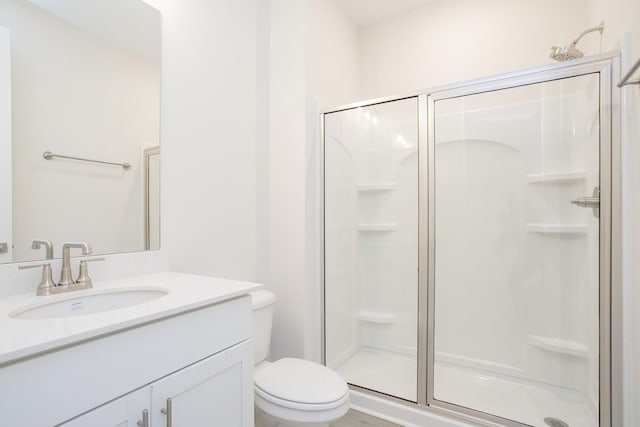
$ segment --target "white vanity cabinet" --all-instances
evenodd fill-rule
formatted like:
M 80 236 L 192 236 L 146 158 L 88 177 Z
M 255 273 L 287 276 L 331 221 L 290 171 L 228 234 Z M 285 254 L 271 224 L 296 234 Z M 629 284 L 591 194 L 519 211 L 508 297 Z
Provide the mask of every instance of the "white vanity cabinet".
M 63 423 L 60 427 L 86 427 L 90 426 L 101 427 L 144 427 L 143 421 L 143 413 L 146 409 L 148 420 L 150 419 L 150 414 L 149 409 L 150 403 L 149 388 L 143 388 L 97 408 L 68 422 Z
M 243 379 L 252 376 L 250 365 L 252 350 L 251 342 L 247 341 L 205 359 L 127 395 L 106 404 L 63 424 L 64 427 L 112 427 L 139 426 L 144 427 L 217 426 L 253 426 L 253 412 L 246 406 L 245 385 Z M 147 422 L 146 426 L 143 422 L 143 411 L 146 411 Z
M 167 298 L 160 298 L 151 303 L 120 310 L 65 319 L 27 320 L 6 320 L 0 334 L 4 340 L 1 344 L 13 350 L 0 355 L 0 426 L 49 427 L 59 425 L 67 427 L 85 427 L 138 426 L 144 410 L 148 410 L 149 426 L 193 427 L 198 426 L 253 427 L 253 354 L 251 297 L 247 293 L 260 285 L 175 273 L 156 274 L 106 285 L 104 289 L 153 283 L 170 291 Z M 167 399 L 171 399 L 171 425 L 167 419 Z M 0 303 L 0 311 L 6 311 L 2 304 L 13 305 L 12 299 Z M 37 344 L 22 345 L 21 340 Z M 33 338 L 37 333 L 48 338 Z
M 218 427 L 237 426 L 253 426 L 253 408 L 244 408 L 247 397 L 252 401 L 252 396 L 246 396 L 246 392 L 253 393 L 253 380 L 248 386 L 243 382 L 244 378 L 252 378 L 253 347 L 248 343 L 244 343 L 229 350 L 189 367 L 158 382 L 151 387 L 151 427 L 169 426 L 168 417 L 174 427 L 186 426 Z M 171 412 L 165 412 L 169 406 Z

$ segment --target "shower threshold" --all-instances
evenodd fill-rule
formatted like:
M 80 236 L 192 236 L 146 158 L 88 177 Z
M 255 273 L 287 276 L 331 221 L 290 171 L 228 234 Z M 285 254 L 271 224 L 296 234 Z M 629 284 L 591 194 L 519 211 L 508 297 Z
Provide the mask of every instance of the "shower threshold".
M 560 420 L 571 427 L 596 427 L 598 423 L 594 409 L 590 407 L 588 398 L 580 392 L 565 388 L 458 365 L 452 363 L 436 361 L 434 380 L 435 399 L 509 419 L 533 426 L 549 427 L 545 420 L 551 418 Z M 410 401 L 416 402 L 417 376 L 417 365 L 415 357 L 382 349 L 371 347 L 361 347 L 335 370 L 343 376 L 348 383 Z

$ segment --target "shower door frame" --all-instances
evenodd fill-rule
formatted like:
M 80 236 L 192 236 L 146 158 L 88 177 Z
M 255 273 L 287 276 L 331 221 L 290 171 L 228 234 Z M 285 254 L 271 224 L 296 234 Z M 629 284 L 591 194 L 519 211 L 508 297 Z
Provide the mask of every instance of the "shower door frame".
M 427 191 L 420 191 L 420 252 L 428 255 L 420 257 L 419 289 L 420 313 L 426 313 L 427 320 L 419 325 L 419 335 L 428 337 L 421 350 L 426 353 L 428 371 L 426 377 L 426 387 L 419 385 L 426 393 L 425 400 L 417 402 L 431 408 L 454 412 L 500 425 L 521 426 L 525 424 L 435 399 L 434 394 L 435 260 L 435 101 L 501 90 L 590 74 L 599 74 L 599 128 L 600 193 L 599 248 L 599 427 L 620 425 L 621 408 L 612 406 L 621 399 L 621 305 L 620 235 L 620 127 L 616 112 L 619 104 L 617 92 L 612 91 L 614 77 L 620 73 L 617 56 L 606 55 L 567 64 L 556 64 L 546 67 L 502 76 L 484 81 L 476 81 L 432 91 L 426 97 L 426 108 L 428 113 L 427 136 L 427 147 L 419 159 L 420 188 Z
M 325 294 L 325 167 L 324 118 L 325 114 L 418 96 L 418 158 L 419 246 L 418 305 L 417 404 L 352 384 L 350 388 L 376 398 L 381 398 L 413 408 L 418 407 L 425 411 L 455 420 L 492 426 L 522 426 L 524 424 L 433 399 L 433 348 L 435 272 L 435 222 L 431 220 L 435 213 L 434 174 L 434 102 L 456 94 L 460 96 L 594 73 L 600 73 L 600 156 L 601 196 L 600 217 L 600 370 L 599 387 L 600 427 L 622 426 L 622 329 L 621 218 L 621 150 L 620 146 L 621 130 L 619 114 L 620 96 L 614 85 L 613 79 L 620 74 L 618 51 L 561 63 L 557 63 L 471 81 L 395 96 L 366 100 L 324 110 L 320 113 L 320 245 L 320 279 L 321 291 L 320 332 L 321 362 L 326 365 Z

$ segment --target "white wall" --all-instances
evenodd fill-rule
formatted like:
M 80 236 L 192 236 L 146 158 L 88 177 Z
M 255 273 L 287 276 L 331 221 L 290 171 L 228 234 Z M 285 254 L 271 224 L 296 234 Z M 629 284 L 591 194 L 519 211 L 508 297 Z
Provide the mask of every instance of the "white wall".
M 488 76 L 552 62 L 549 56 L 551 45 L 561 46 L 570 42 L 587 27 L 599 24 L 588 24 L 585 0 L 569 0 L 560 2 L 553 0 L 523 0 L 519 1 L 503 0 L 449 0 L 432 2 L 421 8 L 363 29 L 361 35 L 361 92 L 365 99 L 402 94 L 422 89 Z M 597 52 L 585 50 L 586 55 Z
M 272 0 L 270 14 L 270 133 L 269 216 L 270 220 L 268 253 L 270 264 L 267 285 L 278 295 L 273 340 L 273 357 L 292 356 L 306 356 L 318 360 L 320 355 L 319 225 L 319 109 L 324 107 L 357 99 L 357 31 L 332 0 Z
M 306 18 L 308 27 L 307 44 L 307 94 L 306 168 L 305 211 L 306 223 L 306 263 L 307 308 L 305 338 L 305 356 L 316 361 L 321 360 L 321 338 L 319 333 L 321 317 L 321 274 L 322 270 L 320 237 L 321 229 L 321 169 L 321 150 L 319 112 L 327 108 L 360 100 L 359 85 L 359 31 L 334 0 L 309 0 Z
M 256 148 L 256 113 L 257 91 L 256 86 L 257 0 L 190 0 L 186 1 L 154 0 L 148 2 L 160 10 L 163 14 L 161 147 L 162 189 L 162 246 L 170 252 L 171 268 L 176 271 L 247 280 L 256 280 L 257 249 L 256 244 L 257 203 Z
M 306 63 L 309 103 L 321 110 L 331 107 L 361 100 L 359 91 L 360 67 L 359 61 L 360 35 L 358 29 L 346 15 L 342 8 L 333 0 L 308 0 L 306 17 L 307 27 L 307 41 L 306 45 L 307 59 Z M 312 117 L 317 121 L 319 117 Z
M 272 354 L 276 359 L 286 355 L 299 357 L 304 355 L 304 338 L 305 300 L 307 289 L 305 285 L 305 139 L 306 126 L 305 122 L 306 82 L 305 76 L 306 2 L 286 0 L 272 0 L 270 15 L 270 125 L 270 177 L 269 207 L 270 225 L 270 240 L 268 248 L 270 260 L 268 286 L 276 293 L 277 301 L 272 342 L 273 347 Z
M 64 241 L 84 240 L 90 242 L 96 253 L 139 250 L 144 247 L 143 208 L 143 163 L 141 145 L 158 143 L 159 65 L 151 60 L 80 30 L 28 3 L 3 1 L 0 23 L 10 29 L 12 36 L 13 189 L 13 260 L 42 259 L 44 252 L 29 249 L 33 239 L 52 239 L 57 251 Z M 62 160 L 44 161 L 42 153 L 48 150 L 59 154 L 132 164 L 132 169 L 126 172 L 121 168 Z M 93 198 L 93 203 L 79 203 L 87 197 Z

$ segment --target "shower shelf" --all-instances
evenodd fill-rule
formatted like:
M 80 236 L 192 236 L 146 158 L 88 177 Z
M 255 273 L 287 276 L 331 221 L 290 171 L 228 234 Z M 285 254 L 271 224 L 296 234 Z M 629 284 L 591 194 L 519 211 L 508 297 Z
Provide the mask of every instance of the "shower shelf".
M 391 191 L 396 189 L 396 183 L 380 183 L 378 184 L 358 184 L 356 189 L 360 192 L 376 192 Z
M 358 224 L 358 230 L 365 232 L 384 232 L 396 230 L 397 224 L 393 223 L 378 223 L 374 224 Z
M 532 335 L 528 335 L 528 340 L 530 345 L 537 347 L 550 352 L 557 353 L 579 357 L 588 357 L 588 350 L 586 345 L 573 341 L 541 336 Z
M 392 324 L 397 317 L 395 314 L 380 312 L 365 311 L 357 312 L 357 317 L 359 321 L 368 323 L 381 324 Z
M 587 230 L 587 227 L 583 225 L 567 225 L 559 224 L 537 223 L 531 223 L 527 225 L 527 231 L 531 233 L 550 234 L 585 234 Z
M 542 184 L 567 183 L 584 181 L 586 178 L 586 171 L 570 171 L 568 172 L 546 173 L 535 174 L 531 174 L 527 175 L 527 179 L 528 183 L 533 184 Z

